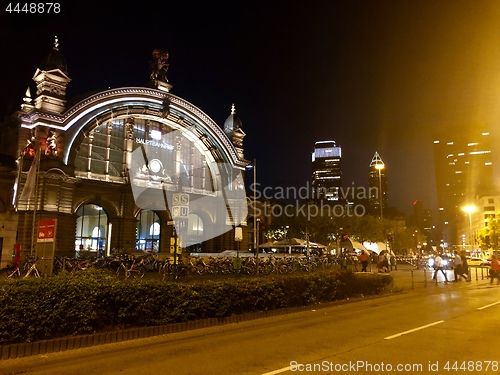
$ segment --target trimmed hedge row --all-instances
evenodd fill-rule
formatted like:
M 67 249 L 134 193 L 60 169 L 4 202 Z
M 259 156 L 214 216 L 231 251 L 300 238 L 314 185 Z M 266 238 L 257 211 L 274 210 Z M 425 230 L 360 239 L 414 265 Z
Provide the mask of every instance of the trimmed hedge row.
M 190 284 L 170 282 L 164 283 L 154 280 L 133 280 L 121 281 L 109 275 L 91 271 L 72 276 L 60 276 L 48 279 L 24 279 L 1 281 L 0 286 L 0 345 L 26 342 L 133 327 L 162 325 L 206 318 L 220 318 L 242 313 L 308 305 L 345 299 L 353 296 L 379 294 L 392 285 L 392 276 L 371 274 L 354 274 L 348 271 L 327 271 L 309 274 L 278 276 L 221 281 L 206 281 Z

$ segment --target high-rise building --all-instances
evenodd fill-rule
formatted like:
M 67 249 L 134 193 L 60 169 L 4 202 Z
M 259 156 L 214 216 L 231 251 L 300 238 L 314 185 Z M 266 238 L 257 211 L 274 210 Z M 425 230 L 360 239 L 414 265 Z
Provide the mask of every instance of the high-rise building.
M 433 247 L 437 245 L 435 241 L 435 237 L 433 221 L 432 210 L 424 208 L 422 200 L 417 200 L 413 202 L 413 224 L 421 235 L 425 238 L 425 243 L 429 246 Z
M 436 186 L 438 209 L 438 218 L 437 229 L 444 247 L 461 243 L 458 235 L 457 225 L 466 214 L 462 211 L 465 206 L 470 205 L 482 196 L 493 195 L 494 189 L 492 158 L 489 132 L 476 126 L 463 129 L 453 128 L 436 136 L 434 142 L 434 151 Z
M 313 199 L 319 200 L 338 201 L 339 197 L 339 191 L 341 187 L 341 147 L 337 145 L 335 141 L 319 141 L 315 143 L 315 147 L 312 156 L 312 193 Z
M 386 171 L 385 165 L 378 152 L 375 152 L 369 166 L 368 180 L 369 202 L 368 213 L 383 218 L 384 216 L 384 212 L 388 207 L 388 195 Z

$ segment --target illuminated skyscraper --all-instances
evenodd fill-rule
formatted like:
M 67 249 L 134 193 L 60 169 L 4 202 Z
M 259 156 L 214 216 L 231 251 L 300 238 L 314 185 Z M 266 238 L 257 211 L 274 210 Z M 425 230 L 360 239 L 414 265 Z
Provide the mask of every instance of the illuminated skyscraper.
M 470 127 L 463 129 L 454 128 L 438 135 L 434 141 L 434 153 L 438 210 L 438 233 L 442 234 L 441 238 L 444 246 L 460 244 L 457 232 L 457 226 L 458 220 L 463 218 L 462 206 L 473 204 L 477 199 L 486 195 L 490 195 L 494 192 L 493 171 L 489 132 L 477 127 Z
M 388 207 L 388 195 L 386 171 L 386 167 L 379 154 L 376 151 L 369 166 L 368 182 L 369 198 L 369 207 L 368 212 L 372 215 L 384 218 L 384 212 Z
M 341 187 L 341 147 L 336 145 L 336 141 L 319 141 L 315 143 L 314 151 L 312 154 L 312 191 L 313 199 L 320 200 L 337 201 L 339 198 L 339 191 Z

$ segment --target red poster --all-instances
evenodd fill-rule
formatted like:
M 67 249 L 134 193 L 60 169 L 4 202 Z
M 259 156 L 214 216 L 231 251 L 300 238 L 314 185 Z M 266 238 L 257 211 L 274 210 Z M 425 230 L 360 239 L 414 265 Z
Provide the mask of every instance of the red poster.
M 56 221 L 56 219 L 44 219 L 39 221 L 38 226 L 38 231 L 37 242 L 53 242 L 55 237 Z

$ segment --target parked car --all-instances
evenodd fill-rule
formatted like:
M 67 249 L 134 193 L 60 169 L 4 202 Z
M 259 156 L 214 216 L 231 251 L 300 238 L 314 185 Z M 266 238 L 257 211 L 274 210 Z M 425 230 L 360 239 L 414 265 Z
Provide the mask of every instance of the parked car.
M 489 265 L 488 260 L 480 257 L 468 257 L 467 260 L 469 266 L 485 266 Z

